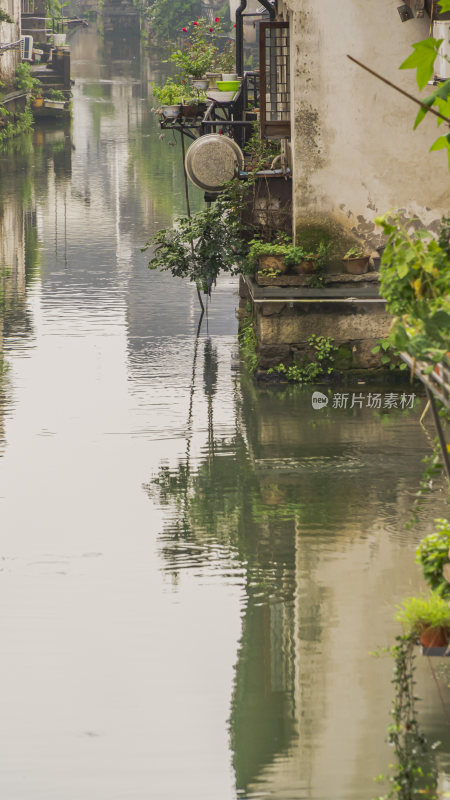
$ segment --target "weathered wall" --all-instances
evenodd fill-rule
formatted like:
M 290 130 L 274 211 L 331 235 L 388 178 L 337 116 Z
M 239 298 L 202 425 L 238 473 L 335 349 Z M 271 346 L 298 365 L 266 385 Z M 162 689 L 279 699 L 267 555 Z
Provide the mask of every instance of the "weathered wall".
M 328 337 L 338 349 L 333 356 L 333 367 L 342 377 L 348 373 L 350 377 L 353 370 L 379 370 L 383 353 L 373 354 L 372 349 L 387 335 L 392 319 L 382 303 L 360 302 L 351 303 L 333 302 L 296 303 L 287 297 L 285 302 L 254 302 L 245 281 L 241 278 L 239 287 L 241 316 L 245 316 L 247 303 L 251 303 L 257 346 L 258 369 L 264 371 L 280 364 L 305 363 L 315 359 L 315 354 L 308 342 L 312 335 Z
M 346 54 L 350 54 L 415 95 L 419 94 L 415 81 L 415 70 L 399 71 L 398 67 L 411 51 L 410 44 L 428 36 L 429 18 L 415 19 L 401 23 L 395 0 L 340 0 L 278 0 L 278 10 L 290 18 L 291 44 L 292 139 L 294 156 L 294 219 L 297 230 L 313 226 L 324 227 L 330 231 L 340 253 L 347 249 L 347 239 L 357 236 L 373 245 L 380 244 L 381 236 L 373 221 L 376 215 L 392 207 L 404 208 L 409 215 L 416 215 L 429 227 L 449 210 L 450 181 L 444 152 L 428 153 L 429 147 L 438 134 L 435 122 L 430 118 L 425 120 L 417 131 L 411 130 L 417 109 L 411 102 L 348 60 Z
M 20 37 L 20 0 L 0 0 L 0 8 L 7 13 L 14 20 L 14 24 L 4 22 L 0 22 L 0 42 L 2 45 L 18 41 Z M 20 50 L 10 50 L 4 52 L 0 57 L 0 80 L 9 87 L 13 80 L 15 75 L 15 71 L 20 55 Z
M 314 356 L 307 342 L 313 334 L 331 338 L 339 349 L 333 360 L 336 369 L 345 371 L 355 369 L 375 369 L 381 366 L 379 356 L 372 354 L 371 350 L 386 333 L 390 323 L 389 317 L 381 305 L 307 304 L 289 305 L 273 304 L 268 303 L 258 307 L 256 318 L 256 329 L 259 352 L 259 365 L 263 370 L 272 367 L 281 362 L 287 364 L 297 361 L 302 362 L 305 356 Z

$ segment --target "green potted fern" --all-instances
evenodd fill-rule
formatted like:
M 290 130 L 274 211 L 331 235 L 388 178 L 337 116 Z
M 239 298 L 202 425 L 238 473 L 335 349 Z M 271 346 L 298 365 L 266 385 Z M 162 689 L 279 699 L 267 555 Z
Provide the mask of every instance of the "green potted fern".
M 427 596 L 413 596 L 405 598 L 401 604 L 397 607 L 396 620 L 402 624 L 406 635 L 419 638 L 421 643 L 425 647 L 446 647 L 450 641 L 450 607 L 448 601 L 435 592 Z

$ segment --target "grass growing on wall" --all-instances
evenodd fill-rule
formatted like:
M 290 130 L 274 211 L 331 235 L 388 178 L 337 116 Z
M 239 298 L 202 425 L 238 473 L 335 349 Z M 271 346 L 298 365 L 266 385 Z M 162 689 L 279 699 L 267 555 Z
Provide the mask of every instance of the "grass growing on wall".
M 257 349 L 257 339 L 254 327 L 252 316 L 248 316 L 242 320 L 238 335 L 240 346 L 240 351 L 247 367 L 252 373 L 256 370 L 258 364 Z

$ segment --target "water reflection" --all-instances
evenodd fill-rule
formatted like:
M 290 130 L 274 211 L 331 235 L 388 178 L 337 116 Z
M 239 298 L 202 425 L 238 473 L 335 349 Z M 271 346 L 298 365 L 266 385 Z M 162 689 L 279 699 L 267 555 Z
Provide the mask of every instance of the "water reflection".
M 39 274 L 39 247 L 36 208 L 32 175 L 33 165 L 33 155 L 30 135 L 26 135 L 16 142 L 11 142 L 0 155 L 0 456 L 4 447 L 4 418 L 10 403 L 10 383 L 8 373 L 8 351 L 18 343 L 23 347 L 29 343 L 33 333 L 32 317 L 27 306 L 26 293 L 27 287 L 33 284 Z
M 390 756 L 384 740 L 389 717 L 391 664 L 370 658 L 369 651 L 390 643 L 396 631 L 392 619 L 393 604 L 420 582 L 411 551 L 411 535 L 419 539 L 430 526 L 424 519 L 419 533 L 406 533 L 404 526 L 421 470 L 420 460 L 428 437 L 417 425 L 422 403 L 414 412 L 394 412 L 382 419 L 371 409 L 311 411 L 311 392 L 297 389 L 259 389 L 245 379 L 235 387 L 235 431 L 228 438 L 214 433 L 215 362 L 213 342 L 203 341 L 203 392 L 207 402 L 208 437 L 199 458 L 193 459 L 188 452 L 175 469 L 164 463 L 145 489 L 167 509 L 160 551 L 169 569 L 175 576 L 190 568 L 200 580 L 206 580 L 204 570 L 222 570 L 231 583 L 244 579 L 246 597 L 230 720 L 230 733 L 238 796 L 246 797 L 309 798 L 372 798 L 371 778 L 387 768 Z M 439 726 L 438 699 L 430 694 L 428 680 L 423 688 L 433 713 L 433 727 Z
M 310 391 L 260 389 L 240 377 L 237 360 L 234 281 L 220 280 L 198 334 L 198 304 L 193 287 L 149 271 L 140 247 L 152 233 L 185 209 L 180 155 L 162 139 L 151 109 L 150 84 L 162 72 L 155 53 L 145 56 L 119 41 L 109 48 L 93 26 L 73 40 L 74 118 L 68 127 L 41 126 L 13 150 L 0 153 L 1 237 L 3 272 L 2 347 L 10 364 L 0 421 L 8 446 L 0 460 L 2 529 L 0 626 L 3 644 L 1 745 L 8 768 L 0 771 L 3 795 L 20 800 L 109 797 L 232 800 L 236 795 L 314 800 L 367 800 L 374 795 L 371 777 L 386 769 L 390 753 L 383 745 L 391 692 L 391 663 L 370 660 L 368 651 L 393 640 L 392 604 L 418 584 L 412 557 L 414 542 L 428 530 L 428 521 L 410 534 L 403 529 L 428 443 L 417 422 L 419 411 L 379 415 L 366 409 L 312 411 Z M 429 730 L 442 726 L 436 703 L 422 678 Z

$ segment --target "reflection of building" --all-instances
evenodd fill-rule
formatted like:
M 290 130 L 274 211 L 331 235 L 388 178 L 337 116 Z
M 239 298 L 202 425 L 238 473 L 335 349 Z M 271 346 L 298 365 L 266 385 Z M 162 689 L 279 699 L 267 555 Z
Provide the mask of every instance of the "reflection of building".
M 163 503 L 174 502 L 179 514 L 170 514 L 162 553 L 174 572 L 191 557 L 208 562 L 209 552 L 217 559 L 218 546 L 245 567 L 246 602 L 230 719 L 230 734 L 237 787 L 241 794 L 269 798 L 326 797 L 335 800 L 369 800 L 373 795 L 373 777 L 386 770 L 391 756 L 385 742 L 391 699 L 391 661 L 372 658 L 369 652 L 392 643 L 397 632 L 392 610 L 401 597 L 419 588 L 421 578 L 413 559 L 414 546 L 403 528 L 410 512 L 411 490 L 419 484 L 421 455 L 428 445 L 417 431 L 418 411 L 409 416 L 400 411 L 382 417 L 370 408 L 311 410 L 311 392 L 288 388 L 264 390 L 244 381 L 238 402 L 236 432 L 232 440 L 215 440 L 210 434 L 200 463 L 194 469 L 184 460 L 175 471 L 162 471 L 154 489 Z M 438 699 L 430 699 L 431 727 L 436 727 Z M 427 696 L 427 680 L 420 692 Z
M 25 230 L 23 204 L 20 198 L 17 194 L 8 191 L 11 186 L 10 178 L 3 174 L 0 169 L 0 326 L 0 456 L 3 448 L 4 429 L 5 375 L 3 371 L 4 347 L 8 338 L 16 333 L 18 328 L 22 328 L 26 317 L 26 304 L 25 289 L 26 279 L 25 256 Z
M 11 194 L 1 199 L 0 206 L 0 293 L 2 299 L 2 318 L 3 336 L 7 336 L 13 330 L 14 320 L 23 316 L 25 307 L 25 235 L 23 203 L 17 194 Z

